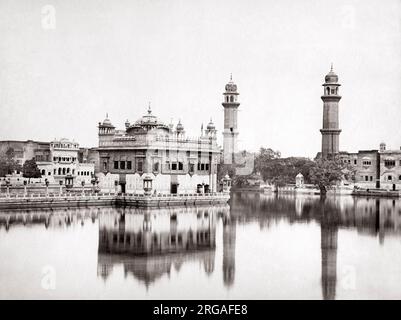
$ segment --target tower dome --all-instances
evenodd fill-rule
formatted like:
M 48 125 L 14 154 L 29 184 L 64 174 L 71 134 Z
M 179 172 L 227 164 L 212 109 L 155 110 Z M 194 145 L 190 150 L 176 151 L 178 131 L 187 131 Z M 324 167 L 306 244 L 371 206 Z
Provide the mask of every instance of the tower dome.
M 237 86 L 232 80 L 232 73 L 230 76 L 230 81 L 226 84 L 225 88 L 226 92 L 236 92 L 237 90 Z
M 331 68 L 330 72 L 325 76 L 325 82 L 328 83 L 336 83 L 338 82 L 338 78 L 337 74 L 333 71 L 333 64 L 332 63 Z

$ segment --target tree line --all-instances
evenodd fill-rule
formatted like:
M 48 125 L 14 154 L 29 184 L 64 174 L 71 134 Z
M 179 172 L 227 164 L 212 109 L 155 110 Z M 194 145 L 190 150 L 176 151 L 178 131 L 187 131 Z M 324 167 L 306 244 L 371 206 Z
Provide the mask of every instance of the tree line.
M 288 184 L 294 184 L 297 175 L 300 173 L 304 176 L 304 183 L 315 185 L 324 194 L 333 186 L 343 179 L 350 180 L 354 180 L 355 170 L 347 164 L 343 163 L 339 157 L 333 157 L 329 159 L 318 158 L 314 160 L 308 158 L 298 157 L 292 157 L 282 158 L 280 152 L 267 148 L 262 147 L 255 157 L 253 174 L 246 176 L 239 176 L 235 174 L 235 166 L 225 165 L 221 165 L 223 169 L 218 170 L 229 174 L 233 179 L 233 185 L 240 187 L 246 185 L 247 180 L 255 176 L 255 174 L 259 175 L 263 181 L 278 187 L 284 186 Z

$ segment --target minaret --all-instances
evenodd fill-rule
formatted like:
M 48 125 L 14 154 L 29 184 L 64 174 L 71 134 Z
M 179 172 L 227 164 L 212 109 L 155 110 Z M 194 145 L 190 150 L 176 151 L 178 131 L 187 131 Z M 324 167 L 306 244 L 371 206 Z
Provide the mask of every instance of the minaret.
M 322 158 L 332 157 L 339 153 L 339 136 L 341 132 L 339 128 L 339 114 L 338 105 L 341 97 L 338 93 L 338 88 L 340 85 L 338 82 L 338 77 L 333 71 L 333 65 L 331 65 L 331 69 L 329 73 L 325 76 L 325 83 L 323 84 L 324 90 L 324 95 L 320 97 L 323 101 L 323 128 L 320 130 L 322 135 Z
M 229 82 L 225 87 L 225 91 L 223 95 L 224 100 L 222 104 L 224 108 L 224 121 L 223 142 L 224 164 L 234 164 L 234 155 L 237 151 L 237 138 L 238 134 L 237 123 L 237 110 L 240 104 L 239 101 L 239 94 L 237 91 L 237 86 L 232 80 L 232 74 Z

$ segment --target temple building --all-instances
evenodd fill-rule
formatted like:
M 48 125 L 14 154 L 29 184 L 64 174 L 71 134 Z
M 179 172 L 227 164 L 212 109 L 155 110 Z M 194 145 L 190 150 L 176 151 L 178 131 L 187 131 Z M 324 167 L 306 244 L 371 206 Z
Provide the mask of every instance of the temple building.
M 151 179 L 152 183 L 152 194 L 172 194 L 206 192 L 218 192 L 217 177 L 217 166 L 220 156 L 220 149 L 217 144 L 215 126 L 211 119 L 205 130 L 201 129 L 201 136 L 194 138 L 187 137 L 185 131 L 183 123 L 179 121 L 176 126 L 162 122 L 153 114 L 150 105 L 146 114 L 133 123 L 127 120 L 124 129 L 118 130 L 111 122 L 107 114 L 105 120 L 99 124 L 98 129 L 99 145 L 97 149 L 99 153 L 99 186 L 104 192 L 144 193 L 144 178 Z

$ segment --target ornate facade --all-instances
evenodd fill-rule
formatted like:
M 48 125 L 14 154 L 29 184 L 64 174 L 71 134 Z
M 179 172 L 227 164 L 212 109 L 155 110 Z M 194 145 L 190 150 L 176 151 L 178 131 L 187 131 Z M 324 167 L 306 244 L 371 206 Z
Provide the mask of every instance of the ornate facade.
M 168 125 L 160 121 L 152 112 L 150 105 L 147 114 L 131 124 L 127 119 L 124 130 L 117 130 L 108 117 L 98 126 L 99 148 L 99 186 L 104 191 L 128 193 L 143 193 L 143 181 L 144 177 L 152 179 L 152 193 L 165 194 L 207 192 L 218 192 L 217 179 L 217 164 L 219 160 L 220 150 L 216 141 L 216 129 L 211 120 L 204 131 L 202 127 L 201 137 L 191 138 L 186 136 L 183 124 L 179 121 L 175 128 L 172 124 Z

